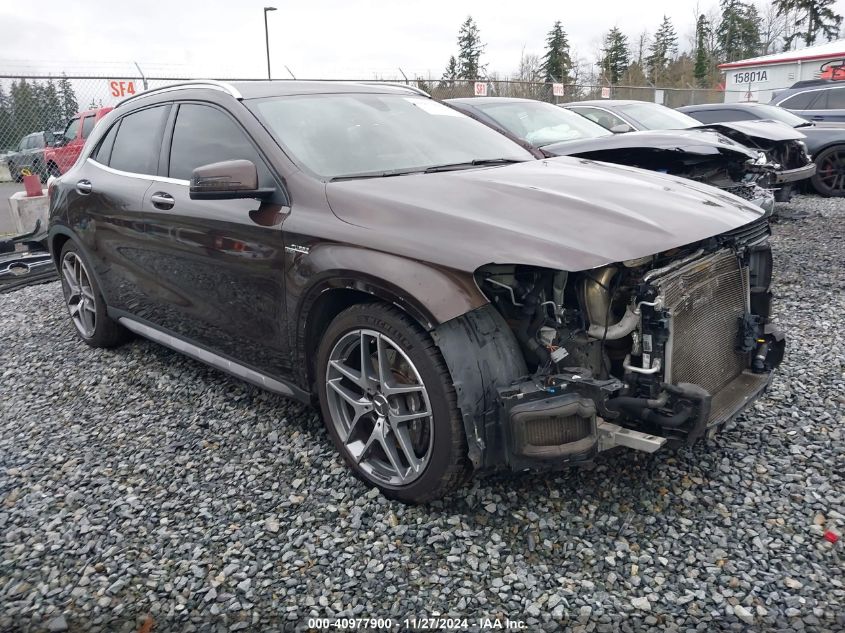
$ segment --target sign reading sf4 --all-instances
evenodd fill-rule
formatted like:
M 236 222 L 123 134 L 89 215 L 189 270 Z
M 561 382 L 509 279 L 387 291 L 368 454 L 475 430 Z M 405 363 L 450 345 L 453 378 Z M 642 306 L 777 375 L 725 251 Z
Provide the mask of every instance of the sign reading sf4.
M 112 80 L 109 83 L 110 90 L 113 97 L 120 97 L 137 94 L 133 80 L 125 81 Z

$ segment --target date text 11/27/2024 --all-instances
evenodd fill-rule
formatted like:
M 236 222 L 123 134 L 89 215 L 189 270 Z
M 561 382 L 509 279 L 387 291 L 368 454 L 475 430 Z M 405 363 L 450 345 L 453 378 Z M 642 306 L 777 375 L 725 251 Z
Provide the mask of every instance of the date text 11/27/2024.
M 527 624 L 521 620 L 494 617 L 466 618 L 430 615 L 400 619 L 384 618 L 309 618 L 307 624 L 309 630 L 339 630 L 343 631 L 362 630 L 382 631 L 399 630 L 439 631 L 446 630 L 460 631 L 465 630 L 526 630 Z

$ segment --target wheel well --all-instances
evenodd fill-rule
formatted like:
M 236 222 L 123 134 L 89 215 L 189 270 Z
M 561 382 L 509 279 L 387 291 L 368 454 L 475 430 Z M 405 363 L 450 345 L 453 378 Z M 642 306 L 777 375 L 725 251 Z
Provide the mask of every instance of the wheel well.
M 354 289 L 340 288 L 326 291 L 319 295 L 309 310 L 306 322 L 304 344 L 304 357 L 306 364 L 308 386 L 312 385 L 315 374 L 316 351 L 323 333 L 334 318 L 344 310 L 356 304 L 379 302 L 378 298 L 368 293 Z
M 60 233 L 56 235 L 53 239 L 52 244 L 52 255 L 57 268 L 59 268 L 60 262 L 61 252 L 66 242 L 70 239 L 69 236 Z

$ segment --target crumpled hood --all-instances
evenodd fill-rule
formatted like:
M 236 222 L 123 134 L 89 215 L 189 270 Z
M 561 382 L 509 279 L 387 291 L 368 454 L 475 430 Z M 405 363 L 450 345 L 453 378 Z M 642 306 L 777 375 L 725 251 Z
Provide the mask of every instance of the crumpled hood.
M 727 135 L 734 139 L 739 139 L 737 133 L 752 138 L 759 138 L 774 142 L 792 140 L 801 140 L 806 136 L 800 131 L 781 122 L 766 120 L 750 121 L 727 122 L 704 124 L 693 129 L 713 130 Z
M 642 148 L 682 152 L 699 155 L 732 155 L 738 158 L 757 159 L 757 152 L 717 132 L 708 130 L 691 129 L 689 130 L 666 130 L 640 131 L 611 135 L 590 139 L 560 142 L 542 146 L 543 151 L 556 156 L 571 156 L 585 153 Z
M 741 226 L 764 216 L 764 211 L 735 196 L 700 183 L 643 170 L 582 159 L 563 157 L 490 168 L 333 182 L 326 185 L 327 199 L 335 215 L 352 226 L 345 238 L 361 245 L 465 271 L 472 271 L 487 263 L 518 263 L 574 271 L 645 256 L 698 241 Z

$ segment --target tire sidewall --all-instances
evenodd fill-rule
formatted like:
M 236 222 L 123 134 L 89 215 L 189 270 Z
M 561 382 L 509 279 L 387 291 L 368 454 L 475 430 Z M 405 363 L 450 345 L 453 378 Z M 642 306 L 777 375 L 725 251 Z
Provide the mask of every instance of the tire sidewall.
M 445 385 L 428 351 L 424 347 L 424 338 L 390 311 L 377 306 L 368 310 L 354 309 L 343 312 L 328 327 L 319 345 L 315 381 L 322 416 L 328 432 L 338 451 L 356 476 L 370 486 L 379 487 L 387 497 L 408 502 L 415 502 L 439 487 L 442 479 L 452 466 L 455 426 L 452 422 L 449 394 L 450 385 Z M 399 346 L 414 364 L 427 390 L 433 415 L 432 421 L 433 443 L 431 456 L 423 474 L 406 487 L 390 486 L 370 478 L 358 468 L 338 434 L 330 415 L 327 399 L 326 370 L 329 355 L 337 342 L 346 334 L 357 329 L 369 329 L 383 333 Z

